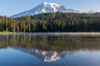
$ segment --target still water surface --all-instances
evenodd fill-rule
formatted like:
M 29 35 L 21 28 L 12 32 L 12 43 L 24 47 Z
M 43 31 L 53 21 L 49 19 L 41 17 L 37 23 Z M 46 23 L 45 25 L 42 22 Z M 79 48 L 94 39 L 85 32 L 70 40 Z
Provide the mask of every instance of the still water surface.
M 0 35 L 0 66 L 100 66 L 100 39 L 98 36 L 97 38 L 92 36 L 93 37 L 81 37 L 65 35 L 41 35 L 25 34 L 6 34 L 4 35 Z

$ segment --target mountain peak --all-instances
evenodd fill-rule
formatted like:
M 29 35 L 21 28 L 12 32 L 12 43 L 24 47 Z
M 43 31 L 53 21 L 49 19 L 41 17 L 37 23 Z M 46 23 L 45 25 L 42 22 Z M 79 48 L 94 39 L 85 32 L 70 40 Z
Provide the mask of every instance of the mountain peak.
M 43 2 L 40 4 L 49 4 L 47 2 Z
M 40 4 L 45 5 L 50 5 L 61 6 L 55 3 L 53 3 L 43 2 Z
M 55 3 L 51 3 L 43 2 L 34 8 L 30 10 L 22 12 L 18 14 L 12 16 L 10 17 L 17 18 L 15 17 L 20 17 L 28 15 L 33 15 L 31 16 L 38 14 L 36 15 L 43 13 L 54 13 L 59 11 L 60 12 L 76 12 L 76 11 L 72 9 L 68 9 L 64 6 L 59 5 Z

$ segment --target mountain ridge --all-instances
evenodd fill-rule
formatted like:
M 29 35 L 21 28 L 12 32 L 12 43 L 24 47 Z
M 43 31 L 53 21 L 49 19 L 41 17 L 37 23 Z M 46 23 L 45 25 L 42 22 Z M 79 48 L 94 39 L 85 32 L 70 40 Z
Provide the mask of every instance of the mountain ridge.
M 16 14 L 10 17 L 17 18 L 15 17 L 20 17 L 28 15 L 32 15 L 31 16 L 40 14 L 45 13 L 55 13 L 59 11 L 60 12 L 67 12 L 65 13 L 74 12 L 78 12 L 75 10 L 66 8 L 65 6 L 59 5 L 55 3 L 51 3 L 43 2 L 41 3 L 37 6 L 32 9 L 31 9 L 27 11 L 22 12 L 18 14 Z

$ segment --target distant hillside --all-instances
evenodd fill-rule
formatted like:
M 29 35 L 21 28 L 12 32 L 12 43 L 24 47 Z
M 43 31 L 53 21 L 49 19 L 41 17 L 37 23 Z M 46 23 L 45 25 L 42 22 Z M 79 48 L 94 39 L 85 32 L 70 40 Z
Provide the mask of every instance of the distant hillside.
M 0 31 L 19 32 L 100 32 L 100 13 L 87 14 L 85 13 L 64 13 L 58 12 L 56 13 L 46 13 L 38 15 L 30 16 L 25 16 L 18 18 L 14 18 L 0 17 Z

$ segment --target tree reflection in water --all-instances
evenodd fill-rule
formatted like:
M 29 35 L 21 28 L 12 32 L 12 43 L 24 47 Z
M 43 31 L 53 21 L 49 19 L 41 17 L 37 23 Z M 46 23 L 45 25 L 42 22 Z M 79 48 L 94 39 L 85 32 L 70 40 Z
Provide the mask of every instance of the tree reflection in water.
M 92 38 L 83 37 L 85 38 L 81 37 L 74 37 L 66 35 L 60 36 L 62 35 L 57 36 L 41 35 L 23 34 L 10 34 L 6 35 L 0 35 L 0 48 L 3 49 L 10 47 L 14 49 L 19 50 L 23 52 L 25 52 L 31 54 L 35 56 L 41 60 L 45 62 L 50 62 L 55 61 L 59 59 L 63 58 L 69 54 L 71 54 L 78 51 L 82 50 L 86 50 L 90 51 L 95 50 L 100 50 L 100 40 L 95 38 L 95 40 L 92 36 Z

